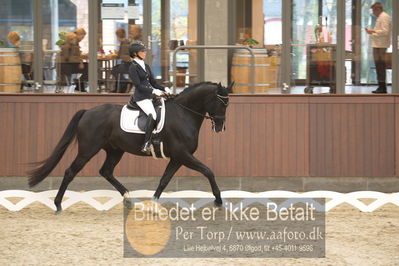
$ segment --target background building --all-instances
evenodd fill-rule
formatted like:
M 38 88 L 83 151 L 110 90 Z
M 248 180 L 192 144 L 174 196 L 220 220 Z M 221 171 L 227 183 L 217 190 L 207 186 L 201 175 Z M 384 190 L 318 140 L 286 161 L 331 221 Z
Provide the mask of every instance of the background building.
M 32 54 L 32 72 L 39 74 L 33 76 L 30 82 L 22 80 L 23 84 L 38 82 L 48 93 L 54 90 L 61 76 L 57 68 L 57 58 L 60 48 L 56 43 L 59 39 L 59 33 L 72 32 L 77 28 L 84 28 L 88 34 L 80 44 L 82 52 L 88 55 L 86 59 L 89 65 L 89 92 L 110 91 L 114 82 L 109 70 L 118 60 L 105 60 L 104 55 L 112 54 L 120 47 L 115 35 L 116 29 L 123 28 L 132 35 L 132 25 L 142 27 L 142 40 L 150 49 L 149 61 L 159 82 L 173 82 L 173 50 L 180 45 L 252 45 L 257 54 L 255 70 L 255 89 L 248 85 L 236 85 L 235 93 L 304 93 L 306 89 L 314 87 L 314 92 L 369 93 L 374 89 L 376 82 L 375 72 L 369 38 L 363 29 L 374 25 L 376 18 L 370 15 L 370 7 L 375 0 L 314 0 L 310 1 L 254 0 L 105 0 L 101 1 L 71 0 L 1 0 L 0 38 L 3 47 L 11 47 L 7 40 L 7 34 L 11 31 L 17 31 L 21 37 L 21 49 Z M 250 56 L 237 49 L 221 50 L 201 50 L 191 49 L 177 52 L 178 88 L 204 80 L 250 84 Z M 397 41 L 388 49 L 390 62 L 386 80 L 394 86 L 389 87 L 389 92 L 398 90 L 396 76 L 391 74 L 398 71 L 398 56 Z M 393 35 L 398 36 L 397 2 L 390 0 L 381 0 L 387 13 L 392 17 Z M 319 73 L 325 72 L 325 77 L 315 76 L 312 67 L 315 63 Z M 315 30 L 319 25 L 321 29 L 321 41 L 316 40 Z M 319 45 L 319 53 L 309 53 L 314 45 Z M 24 85 L 25 91 L 30 90 Z

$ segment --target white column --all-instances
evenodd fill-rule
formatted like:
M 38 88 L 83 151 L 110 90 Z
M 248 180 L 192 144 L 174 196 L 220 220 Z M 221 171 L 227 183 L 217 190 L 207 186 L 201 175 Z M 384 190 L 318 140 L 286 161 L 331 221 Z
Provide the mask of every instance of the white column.
M 55 50 L 60 48 L 55 44 L 58 41 L 59 37 L 58 38 L 59 30 L 59 19 L 58 12 L 59 14 L 58 0 L 52 0 L 50 1 L 51 17 L 51 35 L 52 33 L 51 40 L 51 45 L 50 49 Z
M 204 22 L 205 29 L 204 44 L 207 45 L 228 45 L 228 0 L 205 0 L 205 16 L 206 18 Z M 228 79 L 228 54 L 227 50 L 205 50 L 204 75 L 205 81 L 220 82 L 224 85 L 227 85 Z

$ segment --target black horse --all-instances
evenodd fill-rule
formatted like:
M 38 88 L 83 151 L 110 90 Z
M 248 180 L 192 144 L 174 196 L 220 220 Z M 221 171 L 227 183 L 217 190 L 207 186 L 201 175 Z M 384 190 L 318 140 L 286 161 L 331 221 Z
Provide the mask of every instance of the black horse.
M 62 211 L 61 202 L 68 185 L 89 160 L 103 148 L 106 153 L 106 159 L 99 173 L 117 189 L 125 199 L 125 203 L 130 204 L 128 191 L 113 175 L 113 171 L 125 152 L 141 156 L 149 156 L 141 152 L 141 147 L 144 141 L 144 134 L 125 133 L 120 127 L 120 116 L 122 105 L 105 104 L 88 110 L 80 110 L 73 117 L 60 140 L 51 155 L 45 160 L 39 163 L 38 167 L 29 172 L 29 183 L 31 187 L 39 183 L 47 177 L 59 162 L 67 148 L 76 136 L 78 143 L 78 154 L 70 166 L 66 171 L 61 185 L 54 201 L 58 214 Z M 229 100 L 228 95 L 229 89 L 219 84 L 204 82 L 188 87 L 176 97 L 166 100 L 165 104 L 166 110 L 165 124 L 163 129 L 159 134 L 159 138 L 164 142 L 164 153 L 170 160 L 162 177 L 153 198 L 158 199 L 172 177 L 182 165 L 202 173 L 209 180 L 215 200 L 215 204 L 220 206 L 222 202 L 219 189 L 216 183 L 214 174 L 210 169 L 193 156 L 197 148 L 200 128 L 205 117 L 211 119 L 213 130 L 219 132 L 224 130 L 225 115 Z

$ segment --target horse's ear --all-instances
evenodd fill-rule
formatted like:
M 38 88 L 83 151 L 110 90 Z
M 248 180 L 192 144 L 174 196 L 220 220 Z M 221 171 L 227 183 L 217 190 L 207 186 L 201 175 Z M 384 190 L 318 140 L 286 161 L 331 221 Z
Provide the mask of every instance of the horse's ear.
M 235 80 L 234 82 L 233 80 L 227 88 L 229 94 L 232 93 L 234 84 L 235 84 Z
M 218 83 L 218 88 L 221 88 L 222 86 L 221 82 Z

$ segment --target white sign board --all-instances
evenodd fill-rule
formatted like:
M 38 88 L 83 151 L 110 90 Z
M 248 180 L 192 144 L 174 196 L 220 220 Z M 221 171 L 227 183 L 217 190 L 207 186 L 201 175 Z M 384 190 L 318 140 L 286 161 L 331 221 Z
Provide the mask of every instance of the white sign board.
M 104 19 L 123 20 L 125 15 L 125 8 L 123 3 L 102 3 L 101 6 L 101 17 L 104 21 Z
M 128 8 L 128 19 L 140 19 L 141 11 L 141 10 L 140 6 L 136 5 L 129 5 Z

